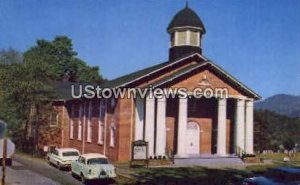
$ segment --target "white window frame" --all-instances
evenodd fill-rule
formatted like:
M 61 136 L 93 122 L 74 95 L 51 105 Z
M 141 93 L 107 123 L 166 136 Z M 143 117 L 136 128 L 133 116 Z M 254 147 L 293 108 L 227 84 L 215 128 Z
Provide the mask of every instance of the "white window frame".
M 98 144 L 103 144 L 104 142 L 104 125 L 106 113 L 105 101 L 104 100 L 100 100 L 99 106 L 99 110 L 98 127 Z
M 73 139 L 74 137 L 74 119 L 73 121 L 74 117 L 74 105 L 72 105 L 71 110 L 70 125 L 70 139 Z
M 92 101 L 89 102 L 88 114 L 88 118 L 87 133 L 87 142 L 92 142 L 92 119 L 91 121 L 92 117 L 92 110 L 93 108 Z
M 50 127 L 57 127 L 59 123 L 59 112 L 55 110 L 51 112 L 50 117 Z M 54 115 L 52 114 L 56 113 L 56 117 L 54 123 L 53 121 L 53 117 Z
M 112 122 L 110 128 L 110 147 L 113 147 L 111 148 L 115 147 L 115 128 L 114 124 L 115 126 L 114 122 Z
M 82 132 L 83 118 L 83 109 L 81 103 L 79 106 L 79 114 L 78 129 L 78 140 L 82 140 Z

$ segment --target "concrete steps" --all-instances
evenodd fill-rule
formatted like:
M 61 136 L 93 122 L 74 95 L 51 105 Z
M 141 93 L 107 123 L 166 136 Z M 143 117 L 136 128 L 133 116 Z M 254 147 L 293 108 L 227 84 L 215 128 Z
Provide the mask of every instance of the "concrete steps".
M 200 166 L 212 168 L 222 168 L 226 167 L 231 168 L 229 167 L 236 168 L 243 168 L 245 165 L 243 161 L 239 158 L 236 156 L 220 157 L 211 155 L 209 156 L 203 156 L 193 157 L 191 156 L 187 158 L 175 158 L 174 160 L 175 164 L 174 165 L 178 167 L 195 166 Z

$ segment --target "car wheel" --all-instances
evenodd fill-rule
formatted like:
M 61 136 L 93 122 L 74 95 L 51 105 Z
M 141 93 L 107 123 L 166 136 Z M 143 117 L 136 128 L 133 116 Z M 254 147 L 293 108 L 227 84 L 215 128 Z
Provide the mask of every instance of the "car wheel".
M 59 162 L 57 162 L 57 167 L 60 171 L 62 168 Z
M 76 175 L 72 170 L 71 172 L 71 176 L 75 178 L 76 176 Z
M 83 174 L 81 174 L 81 181 L 84 185 L 88 184 L 87 179 L 85 178 Z

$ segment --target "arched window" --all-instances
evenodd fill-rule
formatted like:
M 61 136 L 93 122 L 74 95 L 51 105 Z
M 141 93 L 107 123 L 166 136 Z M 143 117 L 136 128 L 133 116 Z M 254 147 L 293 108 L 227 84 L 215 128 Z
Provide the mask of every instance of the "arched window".
M 115 122 L 113 121 L 110 126 L 110 147 L 114 147 L 115 145 L 115 131 L 116 129 Z
M 93 111 L 92 101 L 89 102 L 88 113 L 88 121 L 87 130 L 88 128 L 87 133 L 87 142 L 91 142 L 92 140 L 92 119 L 91 121 L 92 117 L 92 109 Z
M 106 109 L 105 104 L 105 100 L 100 100 L 99 111 L 98 129 L 98 142 L 99 144 L 103 144 L 104 140 L 104 129 L 105 115 Z

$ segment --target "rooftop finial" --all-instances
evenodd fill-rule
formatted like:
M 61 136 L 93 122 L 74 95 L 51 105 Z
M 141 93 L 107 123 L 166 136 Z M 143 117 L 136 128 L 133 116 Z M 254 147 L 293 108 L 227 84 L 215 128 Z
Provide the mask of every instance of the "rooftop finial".
M 188 8 L 188 0 L 186 0 L 186 8 Z

